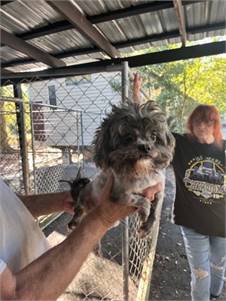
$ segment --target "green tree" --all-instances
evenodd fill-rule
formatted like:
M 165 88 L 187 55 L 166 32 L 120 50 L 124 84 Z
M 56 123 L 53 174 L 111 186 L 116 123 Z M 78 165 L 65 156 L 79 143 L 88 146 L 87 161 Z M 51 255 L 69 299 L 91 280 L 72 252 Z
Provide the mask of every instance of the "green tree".
M 0 87 L 0 97 L 3 99 L 0 102 L 0 153 L 11 153 L 18 149 L 19 145 L 19 138 L 17 121 L 16 116 L 16 107 L 14 102 L 9 100 L 13 97 L 13 85 L 8 85 L 10 86 Z M 30 126 L 30 110 L 28 102 L 28 89 L 26 85 L 22 85 L 22 95 L 24 102 L 25 120 L 26 138 L 29 143 L 30 140 L 31 131 Z
M 219 57 L 211 57 L 194 59 L 161 64 L 142 67 L 138 69 L 144 80 L 143 88 L 150 98 L 154 98 L 167 113 L 176 120 L 177 128 L 180 132 L 184 130 L 184 124 L 187 117 L 196 105 L 200 103 L 215 105 L 221 113 L 226 113 L 226 59 L 218 56 Z
M 0 152 L 3 153 L 10 153 L 14 151 L 12 147 L 12 142 L 9 132 L 9 115 L 10 117 L 9 111 L 12 110 L 12 106 L 8 103 L 3 101 L 0 101 Z M 0 87 L 0 95 L 2 99 L 9 97 L 12 97 L 12 89 L 8 87 Z

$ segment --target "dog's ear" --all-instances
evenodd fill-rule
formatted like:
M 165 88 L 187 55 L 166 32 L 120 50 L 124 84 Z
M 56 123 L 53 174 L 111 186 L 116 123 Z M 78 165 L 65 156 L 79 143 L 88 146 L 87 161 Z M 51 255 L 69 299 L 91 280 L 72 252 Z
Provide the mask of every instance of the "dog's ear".
M 95 136 L 93 141 L 94 147 L 94 161 L 97 167 L 99 167 L 103 169 L 107 167 L 108 166 L 109 158 L 108 153 L 109 155 L 111 142 L 110 124 L 109 120 L 105 119 L 102 123 L 100 127 L 96 130 Z
M 173 135 L 169 129 L 167 129 L 166 133 L 166 137 L 168 146 L 172 149 L 174 149 L 175 145 L 175 139 Z

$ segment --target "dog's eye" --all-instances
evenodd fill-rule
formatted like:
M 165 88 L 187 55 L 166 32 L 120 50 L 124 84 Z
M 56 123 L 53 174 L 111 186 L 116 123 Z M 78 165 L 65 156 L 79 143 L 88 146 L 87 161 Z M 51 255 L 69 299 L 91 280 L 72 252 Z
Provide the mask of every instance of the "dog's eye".
M 123 141 L 126 145 L 127 144 L 131 143 L 134 139 L 132 135 L 128 135 L 124 137 Z

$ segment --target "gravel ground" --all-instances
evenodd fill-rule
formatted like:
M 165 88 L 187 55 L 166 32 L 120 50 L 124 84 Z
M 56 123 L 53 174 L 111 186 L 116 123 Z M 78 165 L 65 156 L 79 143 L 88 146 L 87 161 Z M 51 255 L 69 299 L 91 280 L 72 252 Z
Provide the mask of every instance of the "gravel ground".
M 122 224 L 114 228 L 110 229 L 101 241 L 101 250 L 102 256 L 97 256 L 93 251 L 88 257 L 78 274 L 72 281 L 64 293 L 58 299 L 58 301 L 94 301 L 98 300 L 107 301 L 113 300 L 116 301 L 123 300 L 123 278 L 122 255 L 121 242 Z M 51 246 L 55 246 L 65 239 L 68 234 L 67 225 L 71 218 L 70 214 L 63 214 L 46 228 L 44 232 Z M 131 301 L 136 299 L 137 287 L 130 277 L 129 282 Z

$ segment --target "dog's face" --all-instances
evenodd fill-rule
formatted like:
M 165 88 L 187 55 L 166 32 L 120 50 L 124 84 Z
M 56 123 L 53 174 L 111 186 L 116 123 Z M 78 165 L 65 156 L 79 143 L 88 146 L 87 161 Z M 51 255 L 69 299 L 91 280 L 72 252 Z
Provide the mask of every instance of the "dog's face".
M 149 101 L 142 105 L 127 102 L 118 107 L 119 106 L 113 106 L 112 111 L 105 119 L 100 127 L 96 132 L 94 143 L 95 147 L 94 160 L 97 166 L 103 169 L 111 168 L 117 173 L 129 173 L 134 169 L 136 173 L 140 170 L 154 169 L 152 170 L 166 168 L 172 159 L 174 144 L 174 139 L 168 128 L 165 115 L 160 109 L 155 102 Z

